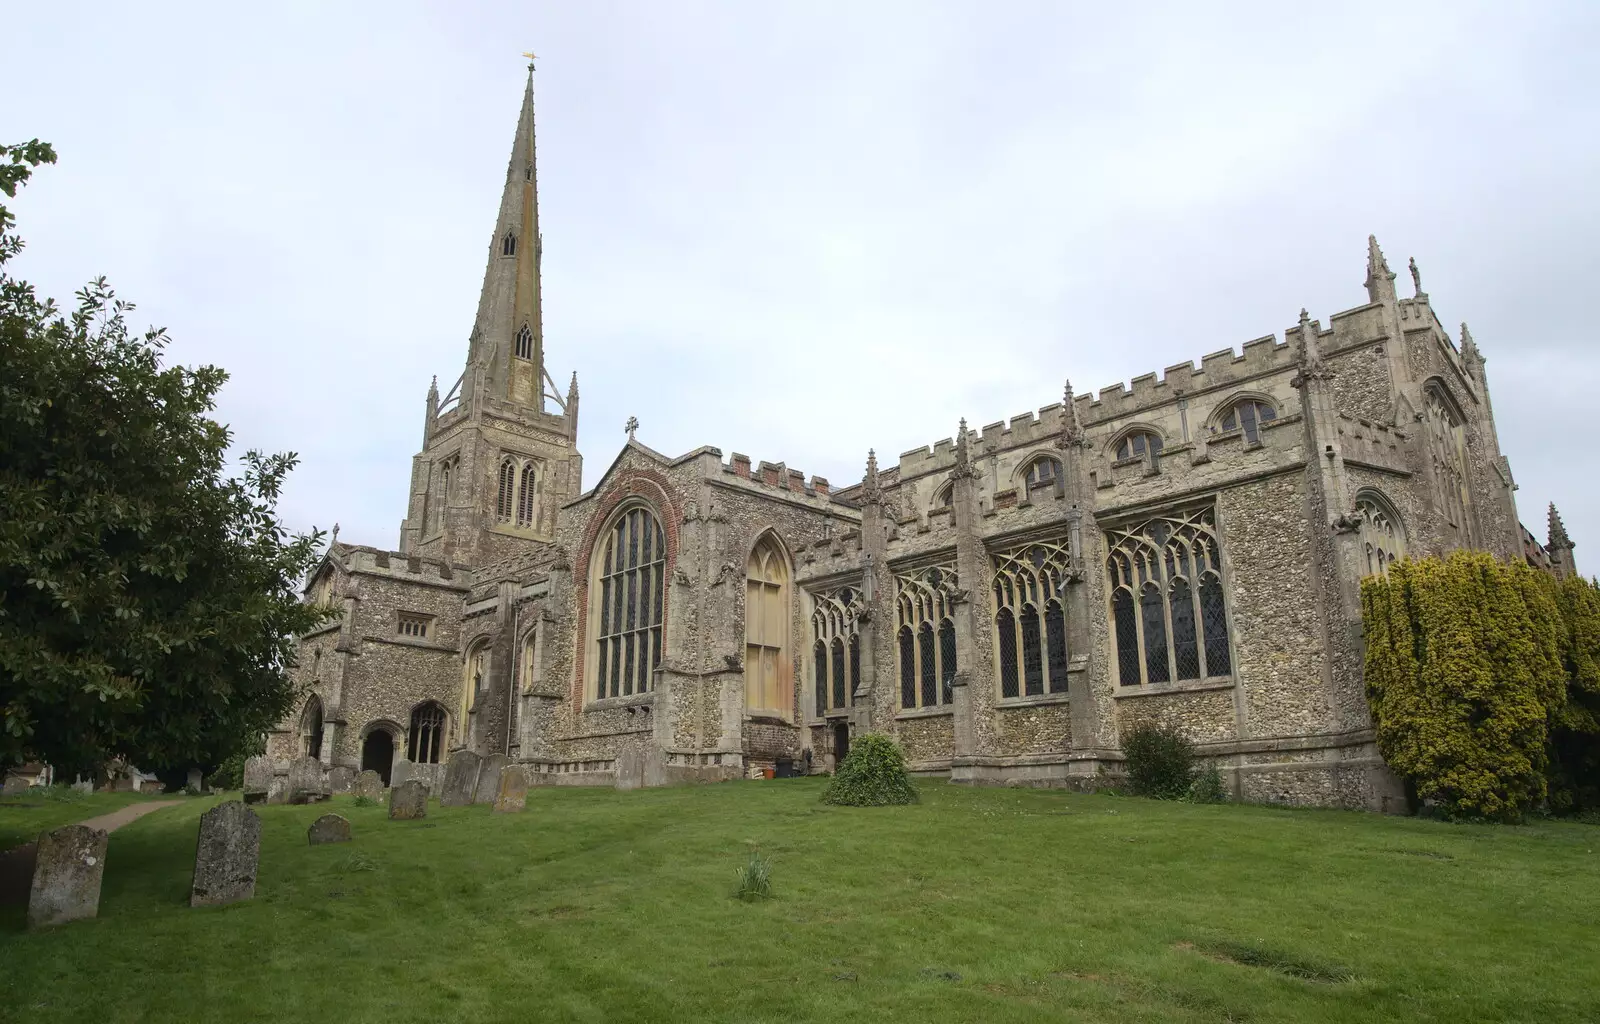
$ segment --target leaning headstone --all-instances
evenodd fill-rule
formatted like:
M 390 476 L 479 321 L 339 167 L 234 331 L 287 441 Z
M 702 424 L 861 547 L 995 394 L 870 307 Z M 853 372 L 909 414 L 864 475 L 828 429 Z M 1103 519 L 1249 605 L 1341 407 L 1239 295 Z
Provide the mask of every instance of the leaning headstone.
M 644 765 L 641 753 L 635 744 L 625 744 L 618 752 L 615 764 L 615 788 L 619 790 L 630 790 L 640 788 L 643 784 Z
M 500 773 L 498 787 L 493 809 L 497 813 L 521 812 L 525 810 L 527 791 L 529 787 L 527 774 L 521 765 L 506 765 Z
M 340 766 L 329 770 L 327 774 L 327 791 L 332 794 L 348 794 L 351 790 L 355 776 L 354 769 L 344 766 Z
M 476 804 L 493 804 L 497 798 L 502 770 L 511 762 L 505 754 L 492 754 L 483 758 L 480 768 L 472 802 Z
M 262 826 L 259 816 L 240 801 L 227 801 L 201 815 L 190 899 L 191 907 L 227 904 L 252 898 L 257 874 Z
M 408 759 L 402 758 L 395 761 L 391 768 L 390 777 L 390 788 L 397 787 L 413 779 L 413 762 Z
M 476 790 L 481 761 L 477 754 L 464 749 L 453 752 L 448 761 L 440 802 L 444 806 L 463 806 L 472 803 Z
M 346 842 L 352 840 L 350 822 L 342 816 L 330 813 L 322 815 L 308 828 L 308 840 L 310 845 L 320 845 L 329 843 Z
M 388 817 L 393 820 L 408 820 L 426 817 L 427 799 L 427 790 L 421 782 L 414 780 L 399 785 L 390 789 Z
M 326 794 L 326 779 L 321 763 L 315 758 L 307 755 L 295 759 L 290 765 L 288 782 L 289 800 L 290 804 L 306 804 L 320 799 Z
M 0 792 L 5 796 L 16 796 L 25 793 L 30 787 L 29 781 L 21 776 L 9 776 L 4 781 L 3 788 Z
M 191 795 L 197 795 L 201 793 L 203 786 L 203 773 L 197 768 L 188 769 L 186 781 L 185 792 Z
M 384 788 L 382 779 L 378 772 L 369 769 L 362 771 L 356 779 L 352 788 L 352 793 L 357 799 L 364 798 L 376 801 L 382 798 Z
M 247 759 L 244 765 L 243 780 L 243 798 L 246 803 L 265 803 L 272 785 L 273 773 L 270 761 L 264 756 L 254 756 Z
M 108 839 L 107 832 L 81 825 L 70 825 L 39 836 L 27 915 L 29 928 L 39 928 L 97 916 Z

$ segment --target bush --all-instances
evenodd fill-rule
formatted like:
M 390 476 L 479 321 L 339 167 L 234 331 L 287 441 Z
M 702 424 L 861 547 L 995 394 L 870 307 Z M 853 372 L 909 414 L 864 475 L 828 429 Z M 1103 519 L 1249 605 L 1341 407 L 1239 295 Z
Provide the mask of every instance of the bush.
M 1553 586 L 1565 629 L 1561 660 L 1566 673 L 1566 702 L 1552 711 L 1549 724 L 1551 756 L 1549 805 L 1553 812 L 1582 814 L 1600 809 L 1600 586 L 1579 577 L 1570 577 Z
M 1162 725 L 1140 724 L 1125 734 L 1122 743 L 1129 786 L 1134 795 L 1162 799 L 1181 799 L 1189 794 L 1196 777 L 1195 756 L 1192 743 L 1175 728 Z
M 1219 769 L 1215 764 L 1209 764 L 1196 775 L 1190 789 L 1188 797 L 1193 803 L 1212 804 L 1226 803 L 1228 797 Z
M 371 807 L 378 806 L 379 802 L 375 799 L 371 797 L 363 795 L 359 795 L 353 798 L 354 806 L 363 807 Z
M 825 803 L 848 806 L 877 806 L 917 803 L 918 795 L 906 769 L 902 752 L 892 740 L 882 734 L 870 733 L 859 737 L 851 746 L 845 761 L 838 768 L 832 782 L 822 795 Z
M 733 894 L 735 898 L 747 901 L 771 898 L 771 861 L 762 857 L 757 850 L 752 850 L 747 864 L 737 870 L 738 884 Z
M 1502 564 L 1486 553 L 1462 551 L 1445 560 L 1402 561 L 1362 583 L 1362 596 L 1366 646 L 1364 676 L 1380 752 L 1393 770 L 1414 787 L 1418 798 L 1447 817 L 1516 821 L 1546 798 L 1549 724 L 1567 702 L 1567 681 L 1562 656 L 1567 634 L 1553 579 L 1520 564 Z

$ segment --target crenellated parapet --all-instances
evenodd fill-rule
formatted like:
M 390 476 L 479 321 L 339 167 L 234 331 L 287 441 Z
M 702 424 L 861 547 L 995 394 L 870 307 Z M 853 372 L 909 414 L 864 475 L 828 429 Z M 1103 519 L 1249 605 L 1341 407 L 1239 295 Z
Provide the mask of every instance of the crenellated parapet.
M 1344 459 L 1347 463 L 1361 465 L 1403 475 L 1410 475 L 1409 434 L 1398 427 L 1340 414 L 1337 425 Z
M 778 490 L 796 498 L 811 499 L 812 503 L 831 508 L 836 503 L 828 479 L 815 475 L 808 477 L 802 471 L 790 468 L 783 462 L 754 461 L 747 455 L 733 451 L 726 463 L 716 462 L 722 482 L 734 482 L 767 491 Z

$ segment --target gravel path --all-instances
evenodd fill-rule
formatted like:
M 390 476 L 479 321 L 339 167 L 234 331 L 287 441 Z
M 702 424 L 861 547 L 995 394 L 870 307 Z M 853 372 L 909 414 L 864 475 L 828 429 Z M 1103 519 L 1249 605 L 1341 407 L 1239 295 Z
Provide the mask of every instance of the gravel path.
M 28 843 L 0 853 L 0 905 L 23 905 L 28 901 L 36 855 L 36 843 Z M 184 801 L 178 800 L 162 800 L 131 804 L 112 812 L 87 819 L 78 823 L 99 830 L 111 832 L 145 815 Z

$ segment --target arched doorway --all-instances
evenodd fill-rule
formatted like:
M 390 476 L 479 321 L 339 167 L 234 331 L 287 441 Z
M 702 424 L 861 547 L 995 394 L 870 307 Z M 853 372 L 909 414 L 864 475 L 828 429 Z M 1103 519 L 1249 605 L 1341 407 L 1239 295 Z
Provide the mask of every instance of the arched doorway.
M 835 772 L 844 761 L 848 754 L 849 748 L 849 725 L 845 722 L 841 721 L 835 723 L 833 727 L 833 740 L 834 766 Z
M 371 770 L 377 772 L 386 788 L 390 785 L 390 777 L 394 756 L 394 738 L 387 730 L 379 728 L 372 731 L 367 735 L 363 743 L 361 764 L 362 770 Z

